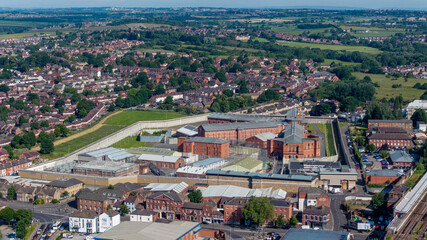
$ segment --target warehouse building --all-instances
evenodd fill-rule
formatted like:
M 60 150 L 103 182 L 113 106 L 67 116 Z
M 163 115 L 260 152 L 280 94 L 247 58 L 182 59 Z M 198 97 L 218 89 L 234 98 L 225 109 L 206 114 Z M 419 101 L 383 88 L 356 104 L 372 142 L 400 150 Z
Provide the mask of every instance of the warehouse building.
M 194 163 L 193 164 L 194 167 L 201 167 L 209 169 L 207 170 L 219 168 L 225 165 L 228 161 L 222 158 L 209 158 L 204 160 L 198 161 Z
M 131 154 L 125 151 L 111 147 L 107 147 L 109 148 L 104 148 L 89 152 L 80 154 L 78 156 L 78 161 L 81 162 L 86 162 L 96 160 L 112 161 L 119 162 L 131 162 L 135 160 L 137 156 L 133 154 Z
M 92 161 L 78 164 L 73 167 L 72 171 L 74 174 L 89 175 L 93 175 L 106 177 L 110 177 L 131 176 L 139 174 L 138 164 L 107 161 L 97 160 Z

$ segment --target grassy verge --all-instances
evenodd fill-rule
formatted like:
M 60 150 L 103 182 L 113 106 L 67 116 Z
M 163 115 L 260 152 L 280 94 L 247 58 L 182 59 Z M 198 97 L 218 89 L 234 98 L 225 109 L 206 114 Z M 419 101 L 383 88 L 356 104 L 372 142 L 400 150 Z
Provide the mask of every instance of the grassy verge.
M 405 186 L 412 188 L 413 188 L 421 177 L 425 174 L 426 170 L 424 169 L 421 170 L 417 169 L 418 170 L 414 171 L 413 175 L 406 181 Z
M 24 240 L 30 239 L 29 238 L 34 231 L 35 231 L 37 224 L 32 224 L 27 230 L 27 232 L 24 238 Z
M 330 124 L 316 124 L 320 131 L 324 134 L 325 134 L 325 142 L 327 154 L 327 156 L 331 156 L 336 155 L 333 136 L 332 129 Z
M 423 94 L 425 90 L 416 89 L 412 87 L 417 83 L 423 84 L 425 81 L 424 79 L 408 78 L 406 82 L 404 77 L 398 78 L 397 79 L 393 77 L 388 78 L 382 74 L 367 74 L 358 72 L 352 74 L 359 79 L 363 79 L 365 76 L 369 76 L 373 82 L 378 84 L 380 88 L 376 88 L 376 92 L 375 97 L 378 99 L 395 97 L 401 95 L 405 101 L 411 101 L 415 99 L 419 99 L 419 97 Z M 402 85 L 396 88 L 391 87 L 394 85 Z
M 130 136 L 132 137 L 128 137 L 110 146 L 117 148 L 130 148 L 147 147 L 151 147 L 151 145 L 145 144 L 147 143 L 137 141 L 136 136 Z
M 146 111 L 130 110 L 128 111 L 124 111 L 112 117 L 105 122 L 106 125 L 124 126 L 128 126 L 139 121 L 145 121 L 166 120 L 173 119 L 177 118 L 184 117 L 184 115 L 173 112 L 151 111 Z
M 52 159 L 64 156 L 67 154 L 79 149 L 90 144 L 107 136 L 125 127 L 121 126 L 102 126 L 97 130 L 93 132 L 89 133 L 65 143 L 63 143 L 57 146 L 55 146 L 55 151 L 49 154 L 43 155 L 42 154 L 42 158 L 45 158 Z
M 308 130 L 314 134 L 318 133 L 317 132 L 312 124 L 308 124 L 307 127 Z

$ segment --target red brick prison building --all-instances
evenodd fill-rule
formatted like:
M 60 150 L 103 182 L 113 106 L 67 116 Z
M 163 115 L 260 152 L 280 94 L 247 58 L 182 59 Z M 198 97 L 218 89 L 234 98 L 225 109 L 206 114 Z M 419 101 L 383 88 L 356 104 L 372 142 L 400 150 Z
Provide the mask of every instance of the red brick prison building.
M 215 138 L 226 140 L 233 142 L 245 142 L 246 139 L 251 137 L 257 135 L 268 132 L 275 134 L 279 133 L 284 130 L 285 124 L 278 122 L 241 122 L 237 123 L 232 123 L 210 124 L 204 124 L 198 127 L 198 135 L 202 137 Z
M 377 147 L 381 147 L 384 145 L 391 147 L 410 147 L 414 144 L 412 142 L 412 138 L 406 130 L 400 128 L 392 127 L 371 127 L 366 132 L 368 139 L 369 144 L 373 144 Z
M 176 168 L 184 167 L 185 163 L 183 159 L 181 157 L 177 156 L 160 155 L 152 154 L 141 154 L 138 158 L 137 162 L 140 164 L 147 166 L 151 163 L 158 167 L 163 168 L 178 169 Z
M 300 125 L 294 122 L 289 125 L 287 125 L 283 133 L 279 134 L 280 137 L 268 140 L 267 145 L 267 151 L 268 155 L 277 156 L 284 159 L 297 159 L 319 157 L 321 156 L 321 146 L 320 141 L 316 138 L 312 138 L 302 125 Z
M 242 114 L 224 113 L 211 113 L 208 117 L 208 122 L 209 124 L 222 123 L 228 123 L 249 122 L 254 122 L 283 121 L 284 119 L 285 118 L 275 117 L 271 117 L 263 115 Z
M 368 128 L 375 127 L 388 127 L 399 128 L 407 130 L 413 130 L 413 124 L 411 120 L 368 120 Z
M 194 137 L 190 138 L 178 138 L 178 151 L 185 153 L 190 153 L 207 156 L 207 157 L 211 157 L 228 158 L 229 156 L 229 142 L 225 140 L 221 139 L 214 138 L 200 137 Z

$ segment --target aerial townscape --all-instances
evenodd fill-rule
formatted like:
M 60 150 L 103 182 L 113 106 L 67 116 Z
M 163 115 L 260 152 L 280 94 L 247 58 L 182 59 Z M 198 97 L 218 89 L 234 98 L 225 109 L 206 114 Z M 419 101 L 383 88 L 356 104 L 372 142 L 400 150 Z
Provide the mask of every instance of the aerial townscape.
M 133 6 L 134 0 L 106 1 L 108 6 L 93 7 L 95 0 L 77 1 L 63 5 L 61 0 L 49 6 L 42 1 L 17 0 L 0 7 L 0 239 L 42 240 L 70 238 L 84 240 L 196 240 L 262 239 L 269 240 L 418 240 L 427 238 L 427 46 L 427 2 L 408 0 L 408 6 L 379 7 L 375 9 L 364 1 L 354 7 L 262 6 L 250 1 L 235 0 L 236 5 L 185 5 L 190 1 L 161 0 L 159 6 Z

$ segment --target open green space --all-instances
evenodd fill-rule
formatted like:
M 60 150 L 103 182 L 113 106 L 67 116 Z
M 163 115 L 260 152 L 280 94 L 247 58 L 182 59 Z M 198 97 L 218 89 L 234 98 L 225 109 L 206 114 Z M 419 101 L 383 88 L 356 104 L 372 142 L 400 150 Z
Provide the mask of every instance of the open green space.
M 335 63 L 335 65 L 352 66 L 361 66 L 361 63 L 349 62 L 342 61 L 334 59 L 325 59 L 322 64 L 325 65 L 332 65 L 330 64 Z
M 331 156 L 336 155 L 334 144 L 334 140 L 332 130 L 331 124 L 316 124 L 320 131 L 324 134 L 325 134 L 325 142 L 327 154 L 327 156 Z
M 173 112 L 161 111 L 145 111 L 131 110 L 127 110 L 129 111 L 124 111 L 112 117 L 105 122 L 106 125 L 123 126 L 128 126 L 139 121 L 145 121 L 166 120 L 173 119 L 177 118 L 184 117 L 184 115 Z
M 117 148 L 130 148 L 147 147 L 151 147 L 151 145 L 147 145 L 147 144 L 143 142 L 137 141 L 137 137 L 135 136 L 130 136 L 110 146 Z
M 46 158 L 51 159 L 58 158 L 66 155 L 67 154 L 77 150 L 105 137 L 125 127 L 121 126 L 107 125 L 109 126 L 103 126 L 96 130 L 90 133 L 86 134 L 62 144 L 55 146 L 55 151 L 51 153 L 46 155 L 42 155 L 42 158 Z
M 317 132 L 312 124 L 308 124 L 307 127 L 307 128 L 312 134 L 316 134 Z
M 345 51 L 355 51 L 372 54 L 377 54 L 382 52 L 381 50 L 374 48 L 362 46 L 350 46 L 344 45 L 324 44 L 311 43 L 303 42 L 281 42 L 278 44 L 285 45 L 290 47 L 305 48 L 303 47 L 314 48 L 318 48 L 324 50 Z
M 27 232 L 24 238 L 24 240 L 30 239 L 29 238 L 31 235 L 35 230 L 37 226 L 37 224 L 32 224 L 29 228 L 28 226 Z
M 331 28 L 327 28 L 307 29 L 300 29 L 294 24 L 287 24 L 283 26 L 275 26 L 271 27 L 271 31 L 276 32 L 290 34 L 295 35 L 299 35 L 305 32 L 311 34 L 325 33 L 326 36 L 330 35 L 329 30 L 333 29 Z
M 423 94 L 425 90 L 416 89 L 412 87 L 417 83 L 423 84 L 425 81 L 425 79 L 408 78 L 406 82 L 404 77 L 398 78 L 391 77 L 389 78 L 382 74 L 368 74 L 358 72 L 352 74 L 361 80 L 366 76 L 370 77 L 374 83 L 378 83 L 379 87 L 380 88 L 376 88 L 376 92 L 375 97 L 378 99 L 395 97 L 401 95 L 404 100 L 411 101 L 415 99 L 419 99 L 419 97 Z M 401 85 L 401 87 L 395 88 L 391 87 L 394 85 Z

